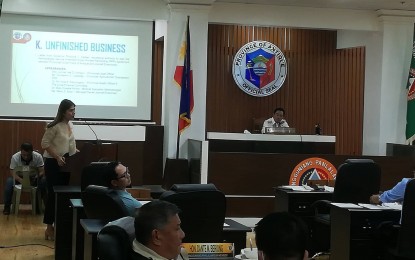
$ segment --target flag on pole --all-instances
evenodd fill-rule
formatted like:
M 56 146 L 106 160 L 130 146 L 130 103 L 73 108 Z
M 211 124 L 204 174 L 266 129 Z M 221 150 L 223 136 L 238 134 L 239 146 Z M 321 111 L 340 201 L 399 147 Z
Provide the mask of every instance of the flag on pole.
M 407 88 L 407 107 L 406 130 L 406 144 L 412 144 L 412 143 L 415 139 L 415 27 L 414 30 L 414 35 L 412 51 L 411 65 L 410 66 L 408 80 L 406 88 Z
M 174 75 L 174 80 L 178 85 L 181 89 L 181 91 L 179 117 L 178 129 L 180 134 L 191 124 L 191 114 L 193 110 L 194 105 L 193 92 L 193 81 L 191 65 L 190 58 L 190 43 L 189 20 L 188 16 L 186 29 L 183 35 L 182 40 L 181 46 L 179 52 L 179 56 Z

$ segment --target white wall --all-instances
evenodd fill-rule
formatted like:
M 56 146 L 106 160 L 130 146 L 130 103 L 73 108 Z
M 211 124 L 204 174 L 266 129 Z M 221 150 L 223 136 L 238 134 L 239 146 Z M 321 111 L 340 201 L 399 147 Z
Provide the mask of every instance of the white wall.
M 379 25 L 376 13 L 370 11 L 366 11 L 339 9 L 299 7 L 279 6 L 264 6 L 252 4 L 233 4 L 215 3 L 209 15 L 209 23 L 222 23 L 252 25 L 275 26 L 286 27 L 309 28 L 332 29 L 339 29 L 362 30 L 375 31 L 379 29 Z
M 168 10 L 164 1 L 162 0 L 133 0 L 135 1 L 127 0 L 56 0 L 3 0 L 2 9 L 2 13 L 26 14 L 63 17 L 89 18 L 92 19 L 111 19 L 152 21 L 158 19 L 167 19 L 168 15 Z
M 177 63 L 178 52 L 186 22 L 188 15 L 190 17 L 191 55 L 193 74 L 194 101 L 195 105 L 192 115 L 192 123 L 190 127 L 184 131 L 180 138 L 180 147 L 179 158 L 187 158 L 188 153 L 187 144 L 187 139 L 201 140 L 205 140 L 206 96 L 207 66 L 207 40 L 208 18 L 209 8 L 203 6 L 181 5 L 171 5 L 171 15 L 168 24 L 168 30 L 167 41 L 165 41 L 166 68 L 165 83 L 165 105 L 163 109 L 163 119 L 165 127 L 165 152 L 167 157 L 173 157 L 176 155 L 178 118 L 180 98 L 180 90 L 173 82 L 174 69 Z
M 380 125 L 380 134 L 379 138 L 380 142 L 380 154 L 385 154 L 386 150 L 386 143 L 399 143 L 404 144 L 405 140 L 406 112 L 407 103 L 406 96 L 406 84 L 409 71 L 412 47 L 414 24 L 414 18 L 404 19 L 397 17 L 386 17 L 382 19 L 383 31 L 383 55 L 382 70 L 380 75 L 382 79 L 380 89 L 382 94 L 380 99 L 381 107 L 380 112 L 381 116 Z
M 383 55 L 382 51 L 383 45 L 383 34 L 379 31 L 362 31 L 340 30 L 337 33 L 337 48 L 341 49 L 353 47 L 364 46 L 366 55 L 365 70 L 365 85 L 364 94 L 365 98 L 364 103 L 363 141 L 363 155 L 378 155 L 380 151 L 380 145 L 379 140 L 380 136 L 381 108 L 381 104 L 379 101 L 381 98 L 381 90 L 380 92 L 381 80 L 380 74 L 382 67 L 382 61 Z

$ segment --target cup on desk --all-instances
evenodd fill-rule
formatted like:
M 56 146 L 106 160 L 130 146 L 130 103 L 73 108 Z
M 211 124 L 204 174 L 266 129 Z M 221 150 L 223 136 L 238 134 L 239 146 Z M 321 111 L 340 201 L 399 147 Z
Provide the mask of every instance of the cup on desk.
M 258 249 L 256 248 L 244 248 L 243 251 L 244 256 L 249 259 L 258 259 Z
M 247 248 L 256 247 L 255 232 L 251 231 L 252 232 L 247 232 L 246 235 L 246 246 Z

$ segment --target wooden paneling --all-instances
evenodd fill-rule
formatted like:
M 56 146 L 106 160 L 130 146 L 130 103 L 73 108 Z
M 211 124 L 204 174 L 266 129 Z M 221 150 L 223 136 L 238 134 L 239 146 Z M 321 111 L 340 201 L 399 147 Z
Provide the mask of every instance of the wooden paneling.
M 414 167 L 414 156 L 367 156 L 363 157 L 359 156 L 333 155 L 324 154 L 316 155 L 288 154 L 270 154 L 248 153 L 220 152 L 209 152 L 209 166 L 208 183 L 212 183 L 227 196 L 227 216 L 242 217 L 261 217 L 272 211 L 273 207 L 272 203 L 275 192 L 274 187 L 289 184 L 291 174 L 299 163 L 304 160 L 311 157 L 319 157 L 327 160 L 337 168 L 347 159 L 352 158 L 368 158 L 373 160 L 378 163 L 381 169 L 381 183 L 380 190 L 384 191 L 394 187 L 403 177 L 412 177 L 412 170 Z
M 164 41 L 155 41 L 153 45 L 153 62 L 152 67 L 153 65 L 152 76 L 152 120 L 157 124 L 161 124 L 162 94 L 162 86 L 163 64 L 163 55 Z
M 226 25 L 210 24 L 208 34 L 208 66 L 206 131 L 229 132 L 241 132 L 245 129 L 251 130 L 253 118 L 270 117 L 274 108 L 280 106 L 285 108 L 287 121 L 291 126 L 296 128 L 299 134 L 314 134 L 314 125 L 319 122 L 324 134 L 337 136 L 336 149 L 336 154 L 362 155 L 363 103 L 365 51 L 364 47 L 336 50 L 336 32 L 332 31 L 234 25 Z M 279 47 L 286 57 L 288 65 L 288 73 L 285 83 L 276 93 L 267 97 L 259 98 L 248 95 L 238 88 L 233 79 L 232 72 L 232 64 L 235 53 L 246 43 L 255 40 L 265 40 L 273 43 Z
M 46 125 L 44 122 L 34 122 L 12 121 L 0 121 L 0 142 L 1 146 L 0 159 L 0 169 L 1 173 L 0 182 L 0 204 L 3 204 L 3 196 L 5 184 L 6 179 L 10 176 L 9 174 L 10 170 L 9 169 L 11 157 L 13 154 L 20 150 L 20 146 L 22 142 L 31 142 L 35 150 L 39 150 L 41 154 L 43 151 L 40 145 L 41 141 Z
M 216 187 L 227 195 L 252 195 L 269 196 L 274 195 L 273 187 L 289 184 L 291 174 L 299 163 L 304 160 L 311 157 L 317 157 L 322 158 L 330 162 L 337 168 L 347 159 L 358 158 L 366 158 L 371 159 L 378 163 L 381 169 L 381 190 L 387 190 L 391 188 L 403 178 L 412 177 L 412 171 L 414 167 L 414 156 L 355 156 L 320 154 L 320 155 L 295 154 L 270 154 L 248 153 L 229 153 L 209 152 L 209 166 L 208 183 L 213 183 Z M 238 180 L 236 186 L 234 180 Z
M 142 142 L 117 142 L 117 159 L 126 165 L 131 169 L 132 177 L 132 185 L 155 184 L 161 184 L 163 165 L 163 141 L 164 127 L 157 125 L 146 126 L 146 141 Z M 9 171 L 10 159 L 13 154 L 20 150 L 20 144 L 25 141 L 31 142 L 36 150 L 43 154 L 40 143 L 43 135 L 46 124 L 42 122 L 3 121 L 0 121 L 0 142 L 2 145 L 2 150 L 0 154 L 0 167 L 2 174 L 0 178 L 0 204 L 2 204 L 4 191 L 5 181 L 9 175 Z M 80 173 L 73 173 L 74 177 L 74 181 L 80 180 Z M 82 150 L 84 141 L 78 141 L 79 148 Z M 106 157 L 105 153 L 101 153 L 103 157 Z M 107 158 L 113 158 L 113 156 L 107 156 Z
M 270 213 L 275 211 L 275 201 L 274 197 L 226 197 L 226 217 L 256 217 L 261 218 L 265 216 Z

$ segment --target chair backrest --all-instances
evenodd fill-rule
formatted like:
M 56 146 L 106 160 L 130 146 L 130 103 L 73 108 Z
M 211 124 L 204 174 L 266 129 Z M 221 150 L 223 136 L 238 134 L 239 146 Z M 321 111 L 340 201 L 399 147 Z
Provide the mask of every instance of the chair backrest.
M 114 190 L 106 187 L 94 185 L 89 185 L 82 193 L 82 200 L 86 217 L 92 219 L 102 219 L 110 221 L 124 217 L 129 216 L 129 212 L 119 196 Z
M 415 179 L 413 179 L 407 183 L 405 191 L 403 205 L 402 209 L 401 226 L 398 237 L 397 246 L 397 252 L 399 256 L 408 257 L 415 260 L 415 238 L 414 234 L 415 230 Z
M 379 193 L 381 177 L 381 170 L 378 164 L 376 164 L 373 160 L 367 159 L 348 159 L 338 168 L 332 201 L 334 202 L 355 203 L 369 203 L 370 196 Z
M 27 166 L 18 166 L 13 169 L 15 174 L 22 178 L 22 184 L 21 182 L 22 187 L 22 191 L 28 191 L 32 189 L 33 187 L 37 186 L 36 183 L 33 183 L 35 179 L 38 174 L 38 169 L 37 167 Z
M 253 118 L 252 121 L 252 130 L 251 128 L 252 133 L 261 133 L 261 132 L 263 125 L 264 121 L 268 118 L 264 117 L 259 117 L 261 118 Z
M 166 189 L 170 189 L 173 184 L 176 183 L 189 183 L 190 181 L 189 168 L 189 164 L 187 159 L 176 159 L 166 158 L 166 162 L 163 174 L 162 187 L 162 188 Z
M 97 240 L 97 252 L 99 260 L 127 260 L 131 259 L 132 251 L 132 243 L 135 237 L 134 221 L 133 217 L 128 216 L 116 220 L 109 223 L 98 233 Z
M 181 211 L 179 215 L 181 219 L 181 226 L 186 235 L 182 242 L 221 242 L 222 238 L 223 226 L 225 218 L 226 204 L 226 200 L 225 195 L 212 184 L 174 184 L 171 190 L 164 192 L 160 197 L 161 200 L 165 200 L 177 205 Z
M 92 162 L 91 164 L 83 168 L 81 176 L 81 191 L 85 190 L 87 186 L 91 185 L 108 186 L 108 182 L 105 177 L 105 173 L 109 170 L 107 166 L 109 162 Z

